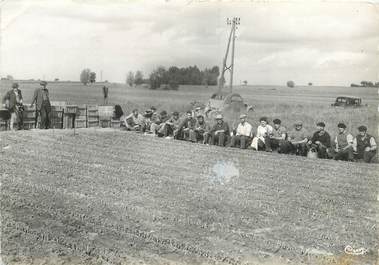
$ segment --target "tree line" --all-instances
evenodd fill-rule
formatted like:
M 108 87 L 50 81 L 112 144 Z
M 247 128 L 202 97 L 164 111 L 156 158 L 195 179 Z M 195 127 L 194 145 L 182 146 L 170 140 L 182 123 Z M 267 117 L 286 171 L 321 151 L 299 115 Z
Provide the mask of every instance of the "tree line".
M 369 81 L 361 81 L 360 84 L 357 84 L 353 83 L 349 86 L 354 87 L 378 87 L 379 89 L 379 82 L 374 82 L 376 83 Z
M 150 73 L 148 78 L 145 80 L 141 71 L 136 71 L 135 75 L 131 70 L 127 75 L 126 83 L 130 86 L 135 85 L 139 85 L 145 83 L 150 85 L 150 89 L 178 89 L 179 85 L 217 85 L 217 79 L 219 75 L 219 67 L 215 66 L 201 70 L 195 65 L 195 66 L 184 67 L 180 68 L 176 66 L 171 66 L 167 69 L 161 65 L 155 69 Z

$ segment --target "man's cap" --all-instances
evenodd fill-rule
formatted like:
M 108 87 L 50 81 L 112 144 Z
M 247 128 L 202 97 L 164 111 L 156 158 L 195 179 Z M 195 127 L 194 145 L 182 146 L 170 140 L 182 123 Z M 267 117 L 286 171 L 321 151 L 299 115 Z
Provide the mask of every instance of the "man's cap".
M 247 118 L 247 115 L 245 114 L 241 114 L 240 116 L 240 120 L 241 119 Z
M 321 127 L 325 127 L 326 126 L 324 122 L 318 122 L 316 125 Z
M 303 124 L 302 121 L 297 121 L 293 124 L 296 126 L 297 125 L 302 125 Z
M 339 128 L 343 128 L 346 129 L 346 125 L 343 123 L 339 123 L 337 127 Z
M 267 117 L 261 117 L 259 121 L 261 121 L 259 122 L 263 121 L 267 122 Z
M 40 85 L 42 86 L 46 86 L 47 84 L 47 82 L 45 81 L 40 81 Z
M 173 116 L 179 116 L 179 112 L 175 111 L 173 112 Z
M 366 132 L 367 131 L 367 127 L 362 125 L 363 126 L 359 126 L 358 129 L 358 131 L 362 132 Z
M 157 107 L 151 106 L 150 110 L 155 110 L 153 111 L 158 110 L 155 108 Z
M 12 88 L 18 88 L 19 86 L 19 84 L 17 83 L 13 83 L 12 86 Z
M 185 113 L 190 114 L 192 115 L 192 112 L 193 111 L 189 110 Z
M 274 119 L 273 122 L 275 124 L 281 124 L 281 120 L 279 119 Z
M 223 118 L 222 114 L 217 114 L 215 118 L 217 120 L 223 119 Z
M 164 110 L 160 112 L 160 115 L 165 116 L 163 115 L 167 115 L 167 112 Z

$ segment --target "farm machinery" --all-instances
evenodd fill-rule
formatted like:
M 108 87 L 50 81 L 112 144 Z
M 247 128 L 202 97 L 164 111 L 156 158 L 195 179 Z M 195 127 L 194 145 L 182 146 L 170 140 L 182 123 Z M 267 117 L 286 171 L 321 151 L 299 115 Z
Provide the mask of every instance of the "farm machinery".
M 248 106 L 248 105 L 244 103 L 242 96 L 237 93 L 233 93 L 233 82 L 234 62 L 235 40 L 235 34 L 237 27 L 240 23 L 240 18 L 235 17 L 232 19 L 227 18 L 227 24 L 232 26 L 229 36 L 225 55 L 223 59 L 221 72 L 218 81 L 218 91 L 212 95 L 206 104 L 204 112 L 207 118 L 214 118 L 218 114 L 222 113 L 227 120 L 235 122 L 238 118 L 241 113 L 246 113 L 253 110 L 252 106 Z M 224 91 L 225 77 L 225 71 L 229 71 L 230 75 L 229 84 L 229 92 Z M 229 55 L 230 44 L 232 44 L 231 51 L 231 62 L 229 66 L 227 66 L 228 55 Z

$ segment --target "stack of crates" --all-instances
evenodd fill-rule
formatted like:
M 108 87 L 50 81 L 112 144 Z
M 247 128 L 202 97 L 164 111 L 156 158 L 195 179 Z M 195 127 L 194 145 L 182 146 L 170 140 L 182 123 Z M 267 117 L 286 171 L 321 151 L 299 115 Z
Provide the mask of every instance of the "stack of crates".
M 78 106 L 76 105 L 67 105 L 65 108 L 64 112 L 64 116 L 63 123 L 65 129 L 71 129 L 75 127 L 75 118 L 78 112 Z
M 29 105 L 31 104 L 26 104 L 24 105 L 23 118 L 23 125 L 24 129 L 32 129 L 36 127 L 35 123 L 36 111 L 34 107 L 30 107 Z
M 63 129 L 64 125 L 63 127 L 64 108 L 65 107 L 59 106 L 52 106 L 51 117 L 51 128 L 58 129 Z
M 98 106 L 94 105 L 95 106 L 89 106 L 91 105 L 87 106 L 87 127 L 89 128 L 94 127 L 98 127 L 99 125 L 99 113 Z
M 75 119 L 75 128 L 86 128 L 87 126 L 87 106 L 85 105 L 79 105 L 77 111 L 77 113 Z
M 100 127 L 104 128 L 109 127 L 111 127 L 111 122 L 112 118 L 114 115 L 114 106 L 99 106 L 99 115 Z
M 10 113 L 7 109 L 0 109 L 0 131 L 4 131 L 8 130 L 9 125 Z
M 111 127 L 114 128 L 119 128 L 121 127 L 121 123 L 120 119 L 116 119 L 112 118 L 111 121 Z

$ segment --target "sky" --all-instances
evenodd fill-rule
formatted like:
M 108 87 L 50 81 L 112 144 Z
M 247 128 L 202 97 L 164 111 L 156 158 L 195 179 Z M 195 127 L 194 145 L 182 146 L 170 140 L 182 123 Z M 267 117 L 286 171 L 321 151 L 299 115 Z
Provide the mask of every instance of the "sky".
M 253 0 L 249 1 L 161 0 L 146 1 L 140 0 L 2 0 L 1 6 L 0 76 L 11 75 L 17 79 L 43 79 L 78 80 L 82 69 L 89 68 L 97 73 L 98 79 L 108 80 L 114 82 L 124 82 L 128 71 L 142 70 L 146 77 L 157 66 L 173 66 L 184 67 L 196 65 L 201 69 L 217 65 L 221 67 L 230 28 L 225 21 L 229 17 L 241 17 L 241 22 L 236 35 L 234 84 L 239 84 L 245 79 L 249 84 L 272 85 L 282 85 L 291 80 L 300 85 L 311 82 L 315 85 L 348 85 L 364 80 L 379 81 L 379 2 L 327 1 L 285 1 Z

